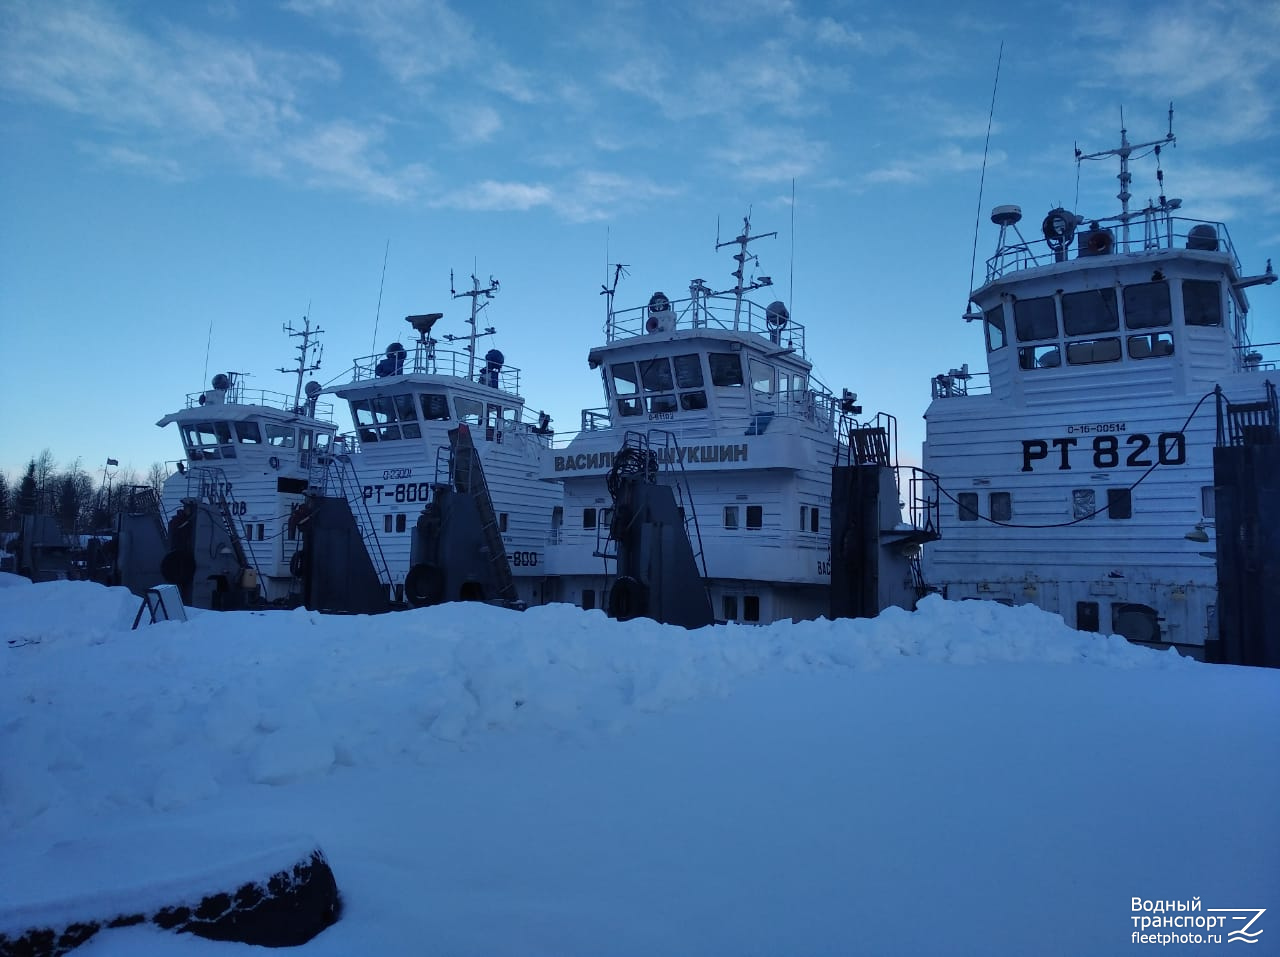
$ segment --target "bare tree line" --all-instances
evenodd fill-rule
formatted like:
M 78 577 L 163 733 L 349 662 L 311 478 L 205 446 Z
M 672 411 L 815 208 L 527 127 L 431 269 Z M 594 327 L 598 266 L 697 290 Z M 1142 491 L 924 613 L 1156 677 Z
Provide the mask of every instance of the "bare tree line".
M 140 487 L 153 489 L 158 493 L 169 473 L 163 463 L 154 462 L 143 476 L 130 466 L 122 468 L 111 459 L 106 465 L 91 469 L 86 468 L 79 457 L 60 468 L 51 449 L 46 448 L 30 459 L 23 473 L 18 479 L 0 470 L 0 531 L 13 531 L 19 528 L 23 514 L 55 515 L 64 534 L 91 534 L 109 529 L 114 525 L 116 515 L 128 505 L 130 490 Z

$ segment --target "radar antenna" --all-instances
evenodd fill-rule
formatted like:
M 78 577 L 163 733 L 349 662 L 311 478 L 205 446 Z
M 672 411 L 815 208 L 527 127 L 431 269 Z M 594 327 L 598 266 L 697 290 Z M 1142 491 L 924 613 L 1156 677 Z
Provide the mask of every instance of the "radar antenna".
M 306 374 L 320 369 L 323 347 L 316 339 L 324 331 L 318 327 L 314 329 L 310 326 L 309 312 L 303 318 L 303 329 L 297 330 L 289 323 L 284 324 L 283 329 L 289 337 L 302 339 L 300 343 L 294 347 L 298 353 L 295 369 L 281 367 L 277 371 L 284 373 L 295 373 L 297 377 L 293 409 L 298 410 L 302 408 L 301 401 L 304 385 L 303 381 Z M 314 352 L 314 361 L 311 360 Z
M 1129 212 L 1130 188 L 1132 177 L 1129 171 L 1129 158 L 1134 151 L 1151 147 L 1156 157 L 1158 166 L 1162 147 L 1166 145 L 1176 145 L 1176 138 L 1172 129 L 1173 115 L 1173 105 L 1171 101 L 1168 112 L 1168 130 L 1165 138 L 1137 144 L 1129 143 L 1123 117 L 1123 109 L 1121 113 L 1121 142 L 1119 147 L 1090 154 L 1084 154 L 1077 145 L 1075 149 L 1075 156 L 1078 168 L 1081 163 L 1088 160 L 1096 160 L 1116 156 L 1120 158 L 1120 172 L 1117 177 L 1120 184 L 1120 190 L 1116 197 L 1121 200 L 1122 210 L 1119 218 L 1122 225 L 1122 233 L 1123 249 L 1129 249 L 1129 224 L 1131 219 L 1142 214 Z M 1158 168 L 1157 176 L 1163 193 L 1163 171 Z
M 736 279 L 735 286 L 712 294 L 718 296 L 733 292 L 735 300 L 733 329 L 738 330 L 744 293 L 773 284 L 771 277 L 765 276 L 754 278 L 748 283 L 744 279 L 746 262 L 750 261 L 758 265 L 758 257 L 748 253 L 749 243 L 760 238 L 777 237 L 777 231 L 750 236 L 750 211 L 749 209 L 740 235 L 732 240 L 720 242 L 718 227 L 717 232 L 716 252 L 727 246 L 738 245 L 740 251 L 732 256 L 738 263 L 737 269 L 730 274 Z
M 476 341 L 479 337 L 496 334 L 496 328 L 489 326 L 479 333 L 477 325 L 477 317 L 479 313 L 497 293 L 501 284 L 491 276 L 487 286 L 482 288 L 477 277 L 472 273 L 473 288 L 460 293 L 456 291 L 453 271 L 451 269 L 450 278 L 451 295 L 454 299 L 466 297 L 471 298 L 471 314 L 467 321 L 472 329 L 467 337 L 469 341 L 466 350 L 469 354 L 468 379 L 475 379 L 475 359 Z M 447 341 L 452 342 L 464 337 L 450 335 L 442 337 Z M 486 301 L 479 304 L 480 297 L 484 297 Z

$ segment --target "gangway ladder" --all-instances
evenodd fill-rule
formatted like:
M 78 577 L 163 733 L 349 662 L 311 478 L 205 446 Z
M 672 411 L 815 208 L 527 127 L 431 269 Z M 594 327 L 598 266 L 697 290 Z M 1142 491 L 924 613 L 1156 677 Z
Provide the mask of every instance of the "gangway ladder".
M 1280 405 L 1275 384 L 1267 380 L 1264 384 L 1266 392 L 1264 400 L 1244 403 L 1232 403 L 1225 396 L 1220 387 L 1215 389 L 1217 396 L 1217 444 L 1221 447 L 1235 447 L 1249 445 L 1260 445 L 1280 441 Z
M 346 500 L 360 536 L 380 581 L 388 590 L 388 595 L 394 594 L 394 581 L 360 482 L 349 453 L 339 453 L 330 457 L 319 490 L 324 497 L 341 497 Z M 329 493 L 331 479 L 337 480 L 335 494 Z
M 673 475 L 673 483 L 677 504 L 683 516 L 686 535 L 692 548 L 697 565 L 701 568 L 704 586 L 710 596 L 704 548 L 697 514 L 684 465 L 684 458 L 676 434 L 665 430 L 650 430 L 645 440 L 651 449 L 656 435 L 661 441 L 662 452 L 657 458 L 661 468 Z
M 230 540 L 234 555 L 240 568 L 245 569 L 252 567 L 259 581 L 263 580 L 253 548 L 246 549 L 234 516 L 239 509 L 231 485 L 223 469 L 216 467 L 206 467 L 195 471 L 205 474 L 198 476 L 201 485 L 202 497 L 217 510 L 224 529 Z
M 451 483 L 458 492 L 471 498 L 475 505 L 480 518 L 481 532 L 500 598 L 513 603 L 519 600 L 479 454 L 468 427 L 463 423 L 449 433 L 451 448 Z

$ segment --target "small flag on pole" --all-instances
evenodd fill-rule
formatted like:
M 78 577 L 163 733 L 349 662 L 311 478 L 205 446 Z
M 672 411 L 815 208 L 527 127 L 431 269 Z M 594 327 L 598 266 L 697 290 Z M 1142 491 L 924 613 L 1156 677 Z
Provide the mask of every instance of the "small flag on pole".
M 106 462 L 107 466 L 118 466 L 119 464 L 118 460 L 112 458 L 108 458 Z

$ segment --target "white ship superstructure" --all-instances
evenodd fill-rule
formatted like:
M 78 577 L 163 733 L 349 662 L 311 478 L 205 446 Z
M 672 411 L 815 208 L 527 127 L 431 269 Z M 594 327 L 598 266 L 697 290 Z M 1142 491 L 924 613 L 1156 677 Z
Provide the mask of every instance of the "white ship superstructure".
M 705 565 L 713 612 L 718 620 L 752 622 L 812 618 L 829 613 L 831 483 L 841 428 L 841 400 L 814 378 L 806 350 L 806 326 L 793 320 L 781 301 L 761 307 L 746 294 L 771 284 L 769 277 L 750 278 L 745 271 L 755 264 L 749 218 L 737 238 L 716 246 L 737 246 L 734 287 L 717 292 L 701 280 L 692 280 L 687 298 L 673 300 L 658 291 L 645 306 L 615 311 L 609 288 L 605 343 L 589 350 L 589 366 L 601 373 L 607 406 L 583 411 L 580 433 L 558 440 L 546 456 L 543 478 L 564 484 L 563 510 L 557 512 L 547 571 L 556 577 L 556 598 L 588 608 L 607 607 L 614 568 L 606 558 L 612 501 L 605 480 L 628 433 L 639 433 L 668 474 L 662 480 L 678 484 L 689 537 Z
M 176 515 L 184 500 L 191 499 L 213 506 L 230 533 L 239 539 L 248 568 L 254 572 L 263 597 L 267 602 L 286 603 L 294 592 L 295 578 L 289 565 L 301 541 L 289 518 L 304 501 L 312 468 L 329 450 L 337 430 L 329 403 L 318 403 L 319 383 L 303 383 L 305 375 L 319 367 L 318 334 L 307 319 L 302 330 L 286 327 L 287 334 L 299 339 L 297 368 L 283 370 L 297 375 L 297 386 L 293 395 L 246 388 L 244 374 L 232 372 L 215 374 L 210 389 L 187 395 L 184 407 L 159 419 L 157 426 L 177 425 L 185 456 L 163 486 L 162 501 L 166 516 Z
M 365 540 L 378 568 L 388 576 L 394 602 L 404 601 L 415 523 L 431 497 L 433 485 L 449 483 L 449 431 L 467 425 L 480 458 L 501 537 L 520 600 L 530 605 L 545 602 L 546 550 L 553 514 L 561 500 L 561 488 L 538 481 L 542 453 L 550 444 L 549 416 L 530 414 L 520 390 L 520 372 L 495 348 L 478 358 L 477 340 L 495 329 L 478 329 L 477 318 L 499 287 L 495 280 L 484 286 L 473 275 L 472 288 L 452 295 L 471 298 L 470 334 L 443 337 L 445 342 L 466 341 L 461 349 L 442 348 L 432 333 L 441 313 L 405 317 L 419 337 L 407 345 L 395 341 L 380 354 L 355 359 L 349 381 L 325 388 L 348 402 L 356 432 L 343 443 L 350 454 L 343 463 L 361 499 L 351 506 L 372 518 L 372 535 Z M 444 595 L 443 600 L 457 600 L 462 595 Z
M 1027 242 L 1019 233 L 1020 208 L 998 205 L 990 217 L 999 228 L 997 251 L 965 317 L 984 329 L 988 370 L 985 377 L 962 368 L 934 378 L 923 466 L 938 477 L 942 498 L 942 539 L 924 549 L 926 578 L 951 598 L 1037 604 L 1083 630 L 1121 634 L 1135 641 L 1176 646 L 1200 656 L 1214 629 L 1216 594 L 1213 450 L 1224 405 L 1267 401 L 1266 383 L 1280 381 L 1275 365 L 1251 338 L 1246 287 L 1275 281 L 1269 261 L 1263 275 L 1246 276 L 1224 224 L 1183 218 L 1180 200 L 1162 195 L 1142 209 L 1130 210 L 1130 157 L 1138 150 L 1149 156 L 1173 141 L 1172 127 L 1166 139 L 1131 145 L 1122 130 L 1121 147 L 1078 160 L 1119 157 L 1121 213 L 1093 220 L 1065 209 L 1051 210 L 1042 223 L 1042 236 Z

